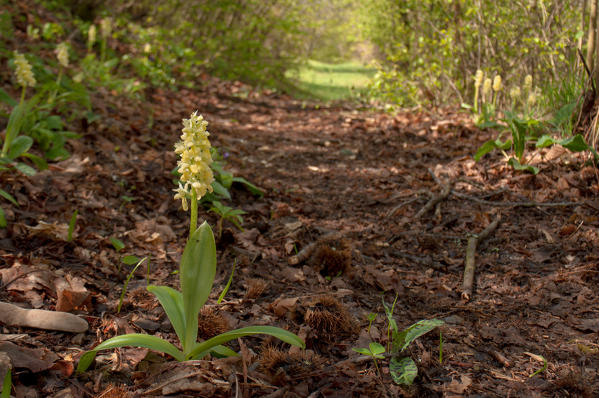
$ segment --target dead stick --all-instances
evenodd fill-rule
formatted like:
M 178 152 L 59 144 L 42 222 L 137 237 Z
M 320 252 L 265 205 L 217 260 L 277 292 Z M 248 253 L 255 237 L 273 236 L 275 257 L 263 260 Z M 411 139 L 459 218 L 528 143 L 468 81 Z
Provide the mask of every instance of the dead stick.
M 414 217 L 417 219 L 430 210 L 436 205 L 443 200 L 448 197 L 451 192 L 452 184 L 445 185 L 440 193 L 429 200 L 425 205 L 425 206 L 418 211 Z
M 462 298 L 467 301 L 470 300 L 472 293 L 475 268 L 475 255 L 478 242 L 483 240 L 496 229 L 501 218 L 499 213 L 494 220 L 479 234 L 469 238 L 466 253 L 464 275 L 462 290 Z
M 585 202 L 522 202 L 508 202 L 490 201 L 471 196 L 457 191 L 452 191 L 452 194 L 457 197 L 473 201 L 480 204 L 488 205 L 498 207 L 560 207 L 575 206 L 579 205 L 586 204 Z

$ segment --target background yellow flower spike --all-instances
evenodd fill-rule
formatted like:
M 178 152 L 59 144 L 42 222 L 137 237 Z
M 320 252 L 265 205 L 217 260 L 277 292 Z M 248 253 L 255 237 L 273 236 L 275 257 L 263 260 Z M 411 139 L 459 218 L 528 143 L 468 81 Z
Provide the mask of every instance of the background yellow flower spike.
M 19 53 L 15 51 L 14 56 L 14 61 L 16 69 L 15 74 L 16 74 L 17 82 L 23 87 L 32 87 L 36 85 L 36 80 L 32 71 L 32 67 L 27 60 L 24 55 Z

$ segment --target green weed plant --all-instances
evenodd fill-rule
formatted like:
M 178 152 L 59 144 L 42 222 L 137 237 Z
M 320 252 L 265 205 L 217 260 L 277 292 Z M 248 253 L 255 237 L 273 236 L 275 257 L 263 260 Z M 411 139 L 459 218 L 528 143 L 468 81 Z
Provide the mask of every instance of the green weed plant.
M 396 296 L 392 305 L 388 306 L 383 299 L 383 305 L 387 319 L 388 330 L 387 348 L 376 342 L 371 342 L 368 348 L 351 348 L 355 351 L 364 355 L 372 356 L 377 372 L 380 377 L 380 371 L 376 360 L 385 358 L 385 353 L 388 352 L 390 357 L 389 366 L 390 373 L 393 380 L 396 384 L 402 385 L 411 385 L 419 373 L 415 362 L 410 357 L 405 355 L 405 351 L 413 341 L 436 328 L 442 326 L 445 322 L 439 319 L 423 320 L 417 322 L 403 330 L 399 330 L 397 323 L 393 317 L 393 313 L 398 296 Z
M 474 105 L 465 107 L 474 110 L 477 126 L 481 128 L 492 128 L 501 130 L 498 137 L 487 141 L 478 149 L 474 156 L 475 161 L 479 161 L 483 156 L 495 150 L 500 150 L 508 164 L 515 170 L 529 172 L 535 175 L 539 172 L 538 168 L 525 162 L 525 150 L 532 146 L 537 149 L 556 145 L 560 145 L 573 152 L 589 151 L 597 158 L 597 153 L 594 148 L 588 145 L 582 135 L 578 134 L 572 136 L 571 131 L 563 138 L 555 138 L 556 132 L 560 135 L 566 135 L 563 127 L 569 125 L 564 121 L 571 118 L 573 108 L 570 103 L 557 111 L 551 123 L 547 123 L 535 116 L 537 109 L 535 105 L 538 99 L 537 91 L 532 85 L 532 76 L 526 76 L 522 88 L 515 86 L 510 90 L 511 109 L 505 110 L 503 118 L 498 118 L 496 112 L 497 97 L 502 88 L 493 84 L 493 97 L 488 97 L 490 79 L 486 79 L 483 86 L 480 107 L 478 107 L 478 91 L 482 81 L 483 72 L 479 70 L 475 76 L 475 86 Z

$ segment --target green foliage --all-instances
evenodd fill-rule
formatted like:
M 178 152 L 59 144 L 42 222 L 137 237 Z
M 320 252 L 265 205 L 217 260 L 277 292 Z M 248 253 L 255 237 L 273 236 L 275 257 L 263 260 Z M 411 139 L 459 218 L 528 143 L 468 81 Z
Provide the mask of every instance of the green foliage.
M 235 271 L 237 263 L 235 261 L 229 278 L 226 284 L 217 301 L 217 304 L 220 304 L 226 295 L 232 283 L 233 278 Z
M 220 201 L 214 200 L 211 207 L 209 211 L 216 213 L 220 217 L 217 226 L 217 233 L 219 237 L 222 235 L 222 225 L 225 220 L 230 222 L 238 228 L 238 229 L 243 231 L 242 225 L 243 221 L 242 215 L 246 213 L 242 210 L 233 208 L 223 205 Z
M 120 240 L 116 238 L 112 237 L 110 237 L 110 241 L 116 251 L 119 252 L 123 249 L 125 248 L 125 244 Z
M 73 238 L 73 234 L 76 224 L 76 222 L 78 214 L 78 210 L 75 210 L 71 216 L 68 228 L 67 242 L 71 242 Z
M 373 322 L 375 321 L 378 314 L 374 313 L 370 313 L 367 315 L 367 319 L 369 322 L 368 331 L 369 333 Z
M 393 304 L 389 307 L 383 299 L 383 305 L 387 319 L 387 340 L 389 343 L 387 349 L 391 355 L 389 366 L 391 376 L 395 383 L 400 384 L 411 385 L 417 376 L 418 370 L 414 361 L 409 357 L 401 357 L 401 355 L 410 345 L 416 339 L 438 327 L 442 326 L 446 322 L 436 319 L 419 321 L 405 329 L 400 331 L 393 316 L 394 308 L 397 301 L 398 295 L 396 294 Z M 376 360 L 384 358 L 385 348 L 377 342 L 371 342 L 369 348 L 351 348 L 355 351 L 365 355 L 371 356 L 374 362 L 377 372 L 380 376 L 379 368 Z M 375 318 L 374 314 L 369 314 L 368 318 L 371 323 Z M 440 339 L 440 361 L 442 357 L 442 344 Z
M 528 355 L 535 359 L 540 360 L 544 363 L 543 364 L 542 368 L 539 369 L 534 372 L 530 375 L 528 376 L 531 378 L 547 370 L 548 366 L 548 362 L 544 356 L 528 353 Z
M 370 356 L 372 359 L 376 369 L 378 375 L 381 377 L 380 371 L 377 359 L 384 359 L 385 348 L 380 344 L 376 342 L 370 342 L 368 348 L 352 348 L 352 350 L 359 353 L 363 355 Z
M 120 94 L 125 94 L 132 97 L 139 97 L 140 93 L 146 86 L 136 78 L 125 78 L 118 75 L 117 70 L 120 64 L 118 58 L 111 58 L 107 60 L 97 59 L 95 54 L 91 53 L 86 55 L 81 62 L 81 71 L 73 78 L 79 81 L 83 82 L 91 88 L 96 89 L 99 87 L 104 87 L 110 90 L 113 90 Z
M 127 288 L 130 281 L 138 267 L 144 262 L 142 261 L 148 261 L 148 268 L 149 266 L 149 258 L 145 257 L 139 261 L 138 260 L 136 265 L 129 274 L 126 279 L 119 299 L 119 303 L 117 307 L 117 313 L 120 313 L 122 306 L 125 294 L 126 294 Z M 137 257 L 133 256 L 126 256 L 129 257 L 134 257 L 137 261 Z M 127 261 L 126 263 L 124 258 L 123 260 L 126 264 L 130 264 Z
M 12 382 L 11 376 L 12 372 L 10 368 L 6 370 L 6 373 L 3 379 L 2 390 L 0 394 L 0 398 L 8 398 L 11 396 Z
M 181 292 L 167 286 L 158 286 L 150 285 L 147 289 L 157 297 L 172 325 L 181 345 L 181 350 L 165 340 L 155 336 L 140 334 L 130 334 L 114 337 L 103 342 L 90 351 L 86 352 L 79 360 L 77 371 L 82 373 L 90 366 L 99 350 L 128 346 L 143 347 L 165 353 L 180 361 L 199 359 L 212 352 L 223 353 L 230 355 L 235 354 L 231 350 L 220 346 L 228 341 L 242 337 L 258 334 L 268 334 L 290 344 L 305 348 L 304 342 L 294 334 L 279 328 L 268 326 L 255 326 L 242 328 L 224 333 L 202 342 L 197 342 L 198 324 L 198 313 L 207 300 L 211 291 L 216 271 L 216 249 L 213 234 L 208 224 L 204 222 L 199 228 L 192 233 L 187 243 L 181 259 L 180 270 L 180 276 Z
M 299 97 L 315 98 L 327 101 L 351 98 L 367 94 L 367 88 L 376 72 L 375 69 L 366 67 L 356 62 L 347 62 L 336 64 L 332 64 L 311 60 L 306 63 L 293 70 L 289 70 L 285 75 L 292 80 L 298 91 L 295 95 Z
M 488 74 L 503 73 L 507 81 L 532 73 L 537 81 L 555 81 L 557 85 L 569 71 L 568 61 L 576 45 L 575 41 L 578 33 L 581 8 L 579 2 L 573 0 L 517 2 L 508 6 L 502 2 L 487 0 L 463 0 L 459 1 L 415 0 L 398 1 L 390 0 L 372 0 L 363 3 L 360 13 L 365 38 L 374 44 L 379 52 L 380 70 L 375 86 L 385 99 L 407 106 L 429 103 L 442 104 L 461 102 L 471 95 L 470 77 L 483 65 L 493 65 L 493 70 L 486 70 Z
M 484 155 L 497 149 L 502 151 L 507 160 L 508 164 L 518 171 L 525 171 L 536 175 L 540 170 L 536 167 L 523 163 L 524 152 L 529 143 L 535 143 L 535 148 L 542 148 L 557 144 L 573 152 L 591 151 L 596 159 L 599 158 L 599 155 L 593 147 L 588 145 L 582 135 L 578 134 L 569 138 L 561 139 L 555 139 L 550 134 L 546 134 L 539 136 L 541 129 L 541 124 L 538 120 L 531 118 L 523 119 L 512 112 L 506 112 L 506 116 L 503 120 L 511 134 L 512 138 L 505 141 L 501 141 L 502 134 L 496 139 L 485 142 L 478 150 L 474 156 L 475 161 L 480 160 Z M 511 148 L 515 157 L 510 156 L 505 152 Z

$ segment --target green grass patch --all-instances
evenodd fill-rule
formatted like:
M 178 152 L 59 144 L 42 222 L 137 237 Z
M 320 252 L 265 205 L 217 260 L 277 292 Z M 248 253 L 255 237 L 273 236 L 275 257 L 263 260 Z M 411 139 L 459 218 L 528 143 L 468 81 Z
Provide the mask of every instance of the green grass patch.
M 355 97 L 366 90 L 367 87 L 376 72 L 376 69 L 367 67 L 357 62 L 348 62 L 337 64 L 331 64 L 311 60 L 298 69 L 287 71 L 286 77 L 291 80 L 297 90 L 292 90 L 294 95 L 301 98 L 314 98 L 326 101 L 350 99 Z

